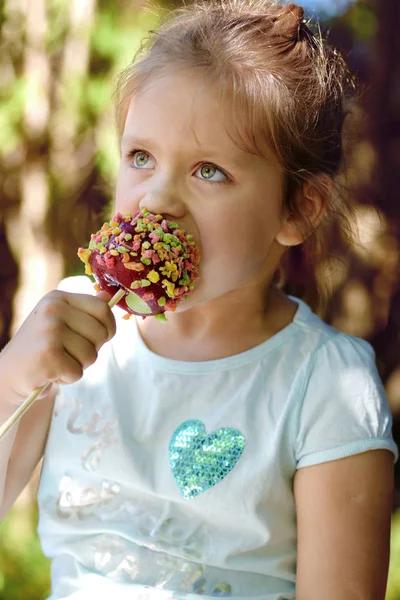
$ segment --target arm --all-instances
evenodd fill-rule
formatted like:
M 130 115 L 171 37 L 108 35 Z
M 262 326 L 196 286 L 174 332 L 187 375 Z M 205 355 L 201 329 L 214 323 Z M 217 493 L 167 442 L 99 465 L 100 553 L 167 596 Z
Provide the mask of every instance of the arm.
M 4 518 L 16 499 L 28 483 L 35 468 L 43 455 L 50 423 L 56 391 L 50 393 L 45 399 L 37 401 L 22 418 L 19 424 L 14 426 L 0 442 L 0 522 Z M 10 415 L 1 415 L 3 422 Z
M 345 458 L 299 469 L 294 477 L 294 491 L 296 504 L 298 535 L 296 600 L 385 600 L 390 551 L 390 531 L 394 481 L 393 454 L 386 450 L 374 450 Z
M 37 401 L 21 420 L 19 426 L 15 425 L 0 441 L 0 518 L 3 518 L 15 499 L 25 486 L 43 454 L 55 397 L 54 384 L 66 384 L 75 382 L 82 377 L 84 369 L 95 362 L 100 347 L 115 335 L 115 320 L 107 301 L 109 294 L 94 296 L 53 291 L 46 295 L 38 304 L 0 355 L 0 419 L 3 424 L 31 391 L 47 382 L 53 383 L 53 390 L 44 389 L 45 398 Z

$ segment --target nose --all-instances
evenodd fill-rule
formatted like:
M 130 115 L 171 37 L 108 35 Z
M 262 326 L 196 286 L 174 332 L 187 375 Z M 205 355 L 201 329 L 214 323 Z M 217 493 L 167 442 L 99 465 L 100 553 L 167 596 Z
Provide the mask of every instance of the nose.
M 187 213 L 187 205 L 181 194 L 176 187 L 168 183 L 159 182 L 159 184 L 149 187 L 142 196 L 139 203 L 139 208 L 145 208 L 155 214 L 161 214 L 166 217 L 169 217 L 173 219 L 182 219 Z

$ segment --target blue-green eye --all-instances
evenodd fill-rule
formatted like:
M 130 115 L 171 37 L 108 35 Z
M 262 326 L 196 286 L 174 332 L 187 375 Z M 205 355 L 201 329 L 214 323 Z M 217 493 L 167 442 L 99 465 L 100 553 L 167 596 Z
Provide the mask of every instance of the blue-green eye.
M 135 168 L 153 168 L 153 165 L 151 163 L 151 158 L 148 153 L 140 150 L 136 150 L 129 153 L 128 158 L 133 162 L 132 166 Z M 150 165 L 148 164 L 150 160 Z
M 221 183 L 229 180 L 228 179 L 227 176 L 218 168 L 215 165 L 206 163 L 201 166 L 196 173 L 200 172 L 202 179 L 217 183 Z M 217 177 L 214 176 L 217 175 Z

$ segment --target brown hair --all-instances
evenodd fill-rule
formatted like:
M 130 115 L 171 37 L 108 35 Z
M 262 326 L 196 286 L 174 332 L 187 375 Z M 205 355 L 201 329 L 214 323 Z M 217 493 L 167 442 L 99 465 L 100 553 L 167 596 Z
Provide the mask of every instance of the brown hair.
M 232 121 L 236 126 L 237 143 L 246 149 L 262 156 L 265 143 L 273 150 L 286 175 L 285 211 L 290 214 L 307 237 L 303 244 L 289 249 L 282 262 L 280 273 L 290 292 L 299 294 L 317 309 L 320 300 L 327 300 L 327 294 L 316 278 L 317 268 L 331 253 L 332 231 L 343 240 L 350 241 L 352 212 L 343 192 L 343 137 L 342 132 L 348 94 L 355 86 L 342 57 L 323 40 L 319 28 L 314 34 L 304 19 L 304 9 L 294 4 L 283 5 L 273 0 L 210 0 L 171 11 L 158 30 L 150 32 L 132 63 L 119 76 L 115 95 L 117 128 L 122 136 L 130 97 L 152 78 L 172 69 L 201 68 L 207 72 L 207 81 L 218 84 L 221 93 L 231 99 Z M 326 205 L 324 217 L 318 227 L 312 229 L 304 209 L 294 192 L 306 181 L 312 181 L 322 194 Z

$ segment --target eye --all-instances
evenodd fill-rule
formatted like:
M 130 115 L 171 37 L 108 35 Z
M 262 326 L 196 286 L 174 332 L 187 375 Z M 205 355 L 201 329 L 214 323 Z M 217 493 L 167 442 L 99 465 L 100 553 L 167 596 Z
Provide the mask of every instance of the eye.
M 131 163 L 131 167 L 140 169 L 145 168 L 149 169 L 154 167 L 151 162 L 151 156 L 146 152 L 141 150 L 133 150 L 128 153 L 127 158 Z M 150 165 L 148 164 L 150 160 Z
M 201 179 L 210 181 L 213 183 L 223 183 L 229 180 L 227 176 L 226 176 L 224 172 L 214 165 L 209 163 L 205 163 L 195 172 L 201 174 Z

